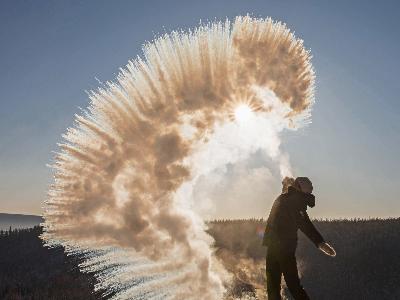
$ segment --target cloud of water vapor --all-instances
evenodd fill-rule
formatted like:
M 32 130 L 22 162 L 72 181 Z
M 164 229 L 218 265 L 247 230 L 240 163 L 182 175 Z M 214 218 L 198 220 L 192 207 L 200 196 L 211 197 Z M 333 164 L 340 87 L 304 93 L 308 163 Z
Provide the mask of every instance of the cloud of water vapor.
M 121 70 L 115 82 L 108 83 L 106 87 L 90 93 L 90 105 L 82 115 L 76 115 L 75 126 L 68 129 L 54 162 L 54 181 L 49 190 L 44 209 L 44 239 L 49 245 L 58 244 L 65 246 L 68 252 L 84 254 L 85 261 L 81 266 L 82 270 L 96 272 L 98 281 L 97 287 L 117 299 L 221 299 L 224 291 L 225 272 L 213 255 L 211 247 L 212 238 L 204 232 L 205 224 L 194 208 L 193 187 L 199 178 L 227 164 L 239 162 L 260 149 L 280 165 L 282 176 L 290 175 L 289 157 L 280 151 L 279 133 L 284 129 L 300 127 L 308 118 L 313 101 L 314 76 L 309 53 L 286 27 L 269 19 L 255 19 L 248 16 L 236 18 L 234 22 L 218 22 L 200 26 L 193 31 L 168 33 L 143 46 L 144 58 L 137 58 Z M 245 106 L 243 110 L 237 111 L 238 106 Z

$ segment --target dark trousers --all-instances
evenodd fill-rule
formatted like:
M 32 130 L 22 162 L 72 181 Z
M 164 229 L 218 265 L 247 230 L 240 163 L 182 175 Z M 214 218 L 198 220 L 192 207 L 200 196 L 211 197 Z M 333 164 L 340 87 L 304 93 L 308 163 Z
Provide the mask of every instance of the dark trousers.
M 267 291 L 268 295 L 268 300 L 281 300 L 280 292 L 281 288 L 281 275 L 283 274 L 287 287 L 295 300 L 308 300 L 310 299 L 300 283 L 295 255 L 295 251 L 282 250 L 279 246 L 272 245 L 268 246 L 266 260 Z

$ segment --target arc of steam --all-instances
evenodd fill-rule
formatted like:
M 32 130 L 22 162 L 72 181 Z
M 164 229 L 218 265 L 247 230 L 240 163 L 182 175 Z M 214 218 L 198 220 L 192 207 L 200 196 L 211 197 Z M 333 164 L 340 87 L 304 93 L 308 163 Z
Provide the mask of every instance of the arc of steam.
M 177 199 L 177 190 L 203 172 L 196 164 L 196 158 L 216 131 L 217 125 L 232 122 L 232 117 L 244 122 L 253 114 L 257 116 L 255 123 L 271 127 L 267 130 L 277 132 L 283 128 L 300 126 L 309 116 L 313 101 L 314 75 L 310 61 L 310 54 L 286 27 L 269 19 L 255 19 L 247 16 L 236 18 L 232 25 L 229 21 L 206 24 L 188 32 L 174 32 L 162 36 L 144 46 L 144 57 L 131 61 L 121 70 L 115 82 L 109 82 L 106 87 L 90 93 L 90 104 L 85 113 L 76 116 L 74 127 L 68 129 L 52 166 L 54 170 L 54 181 L 49 190 L 45 206 L 43 239 L 50 245 L 63 245 L 69 253 L 79 253 L 86 257 L 81 270 L 96 272 L 98 280 L 97 288 L 116 299 L 170 298 L 175 299 L 220 299 L 224 291 L 224 270 L 214 258 L 211 250 L 212 238 L 204 232 L 204 222 L 183 199 Z M 258 147 L 268 149 L 269 145 L 268 135 Z

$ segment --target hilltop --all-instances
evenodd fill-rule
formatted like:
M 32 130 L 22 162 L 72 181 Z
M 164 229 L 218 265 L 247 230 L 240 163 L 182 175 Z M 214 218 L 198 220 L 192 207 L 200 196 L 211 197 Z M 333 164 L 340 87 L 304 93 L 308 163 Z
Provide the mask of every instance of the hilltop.
M 30 228 L 40 224 L 43 220 L 42 217 L 34 215 L 17 214 L 1 213 L 0 214 L 0 230 L 8 230 L 10 226 L 13 228 Z

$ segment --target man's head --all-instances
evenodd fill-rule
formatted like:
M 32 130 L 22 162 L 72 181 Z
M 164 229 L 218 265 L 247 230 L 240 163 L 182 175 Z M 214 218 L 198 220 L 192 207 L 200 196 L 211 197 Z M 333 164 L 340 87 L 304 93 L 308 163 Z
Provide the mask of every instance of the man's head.
M 297 189 L 305 193 L 307 193 L 311 194 L 313 190 L 313 186 L 311 181 L 309 178 L 305 177 L 297 177 L 294 182 L 294 184 L 293 186 Z

